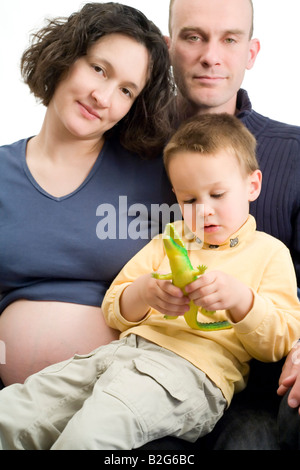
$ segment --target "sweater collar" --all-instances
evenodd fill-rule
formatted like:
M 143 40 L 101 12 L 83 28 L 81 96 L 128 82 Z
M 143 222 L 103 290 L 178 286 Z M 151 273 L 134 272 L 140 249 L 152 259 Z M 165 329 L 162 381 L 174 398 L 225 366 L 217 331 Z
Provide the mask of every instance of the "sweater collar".
M 240 119 L 248 115 L 252 112 L 252 105 L 248 95 L 247 91 L 241 88 L 238 92 L 237 97 L 237 103 L 236 108 L 237 106 L 237 111 L 236 116 Z
M 250 131 L 254 134 L 256 138 L 263 133 L 265 129 L 268 125 L 269 119 L 268 119 L 254 111 L 250 100 L 248 94 L 244 89 L 240 89 L 237 96 L 237 110 L 236 115 Z
M 201 248 L 205 250 L 212 250 L 221 251 L 235 248 L 239 246 L 252 237 L 252 236 L 256 229 L 256 223 L 255 218 L 251 215 L 249 215 L 245 223 L 234 233 L 226 240 L 222 244 L 218 245 L 213 245 L 206 243 L 202 241 L 193 234 L 185 224 L 184 231 L 184 241 L 186 246 L 188 250 L 193 250 Z

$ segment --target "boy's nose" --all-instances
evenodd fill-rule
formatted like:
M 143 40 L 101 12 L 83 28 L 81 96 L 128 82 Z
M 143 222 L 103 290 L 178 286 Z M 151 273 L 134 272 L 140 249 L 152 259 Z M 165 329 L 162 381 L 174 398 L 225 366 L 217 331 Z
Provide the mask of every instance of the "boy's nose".
M 213 208 L 209 203 L 208 205 L 207 203 L 203 205 L 203 212 L 204 218 L 208 216 L 213 214 L 214 212 Z

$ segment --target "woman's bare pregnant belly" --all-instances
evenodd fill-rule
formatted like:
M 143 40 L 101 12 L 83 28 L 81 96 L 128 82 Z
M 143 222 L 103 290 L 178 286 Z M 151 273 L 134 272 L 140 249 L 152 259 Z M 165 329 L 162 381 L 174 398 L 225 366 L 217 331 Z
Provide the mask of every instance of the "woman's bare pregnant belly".
M 85 354 L 102 345 L 110 342 L 118 338 L 119 332 L 111 329 L 106 325 L 100 308 L 60 302 L 39 302 L 23 300 L 19 300 L 8 306 L 0 316 L 0 331 L 1 351 L 0 377 L 6 386 L 17 382 L 23 383 L 27 377 L 49 365 L 67 359 L 75 354 Z

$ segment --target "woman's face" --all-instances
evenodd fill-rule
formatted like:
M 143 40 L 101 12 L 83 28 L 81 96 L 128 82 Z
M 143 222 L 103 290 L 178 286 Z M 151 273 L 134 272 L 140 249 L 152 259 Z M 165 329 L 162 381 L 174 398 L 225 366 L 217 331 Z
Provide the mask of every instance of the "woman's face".
M 103 37 L 88 49 L 87 55 L 80 57 L 70 68 L 68 72 L 59 83 L 48 107 L 48 113 L 55 123 L 57 129 L 64 134 L 68 134 L 80 139 L 99 139 L 106 131 L 110 129 L 126 115 L 147 82 L 149 66 L 149 54 L 145 46 L 139 43 L 134 39 L 122 34 L 111 34 Z

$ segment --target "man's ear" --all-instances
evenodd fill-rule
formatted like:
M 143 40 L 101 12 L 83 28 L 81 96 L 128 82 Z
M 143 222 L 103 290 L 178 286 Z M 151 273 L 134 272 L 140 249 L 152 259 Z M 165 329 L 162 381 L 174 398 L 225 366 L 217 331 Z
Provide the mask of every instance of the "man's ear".
M 253 68 L 257 56 L 260 50 L 260 43 L 258 39 L 251 39 L 250 44 L 249 51 L 248 60 L 246 68 L 248 70 L 252 69 L 252 66 Z
M 259 196 L 261 191 L 262 179 L 262 173 L 260 170 L 256 170 L 250 175 L 249 176 L 249 189 L 248 198 L 249 202 L 255 201 Z

